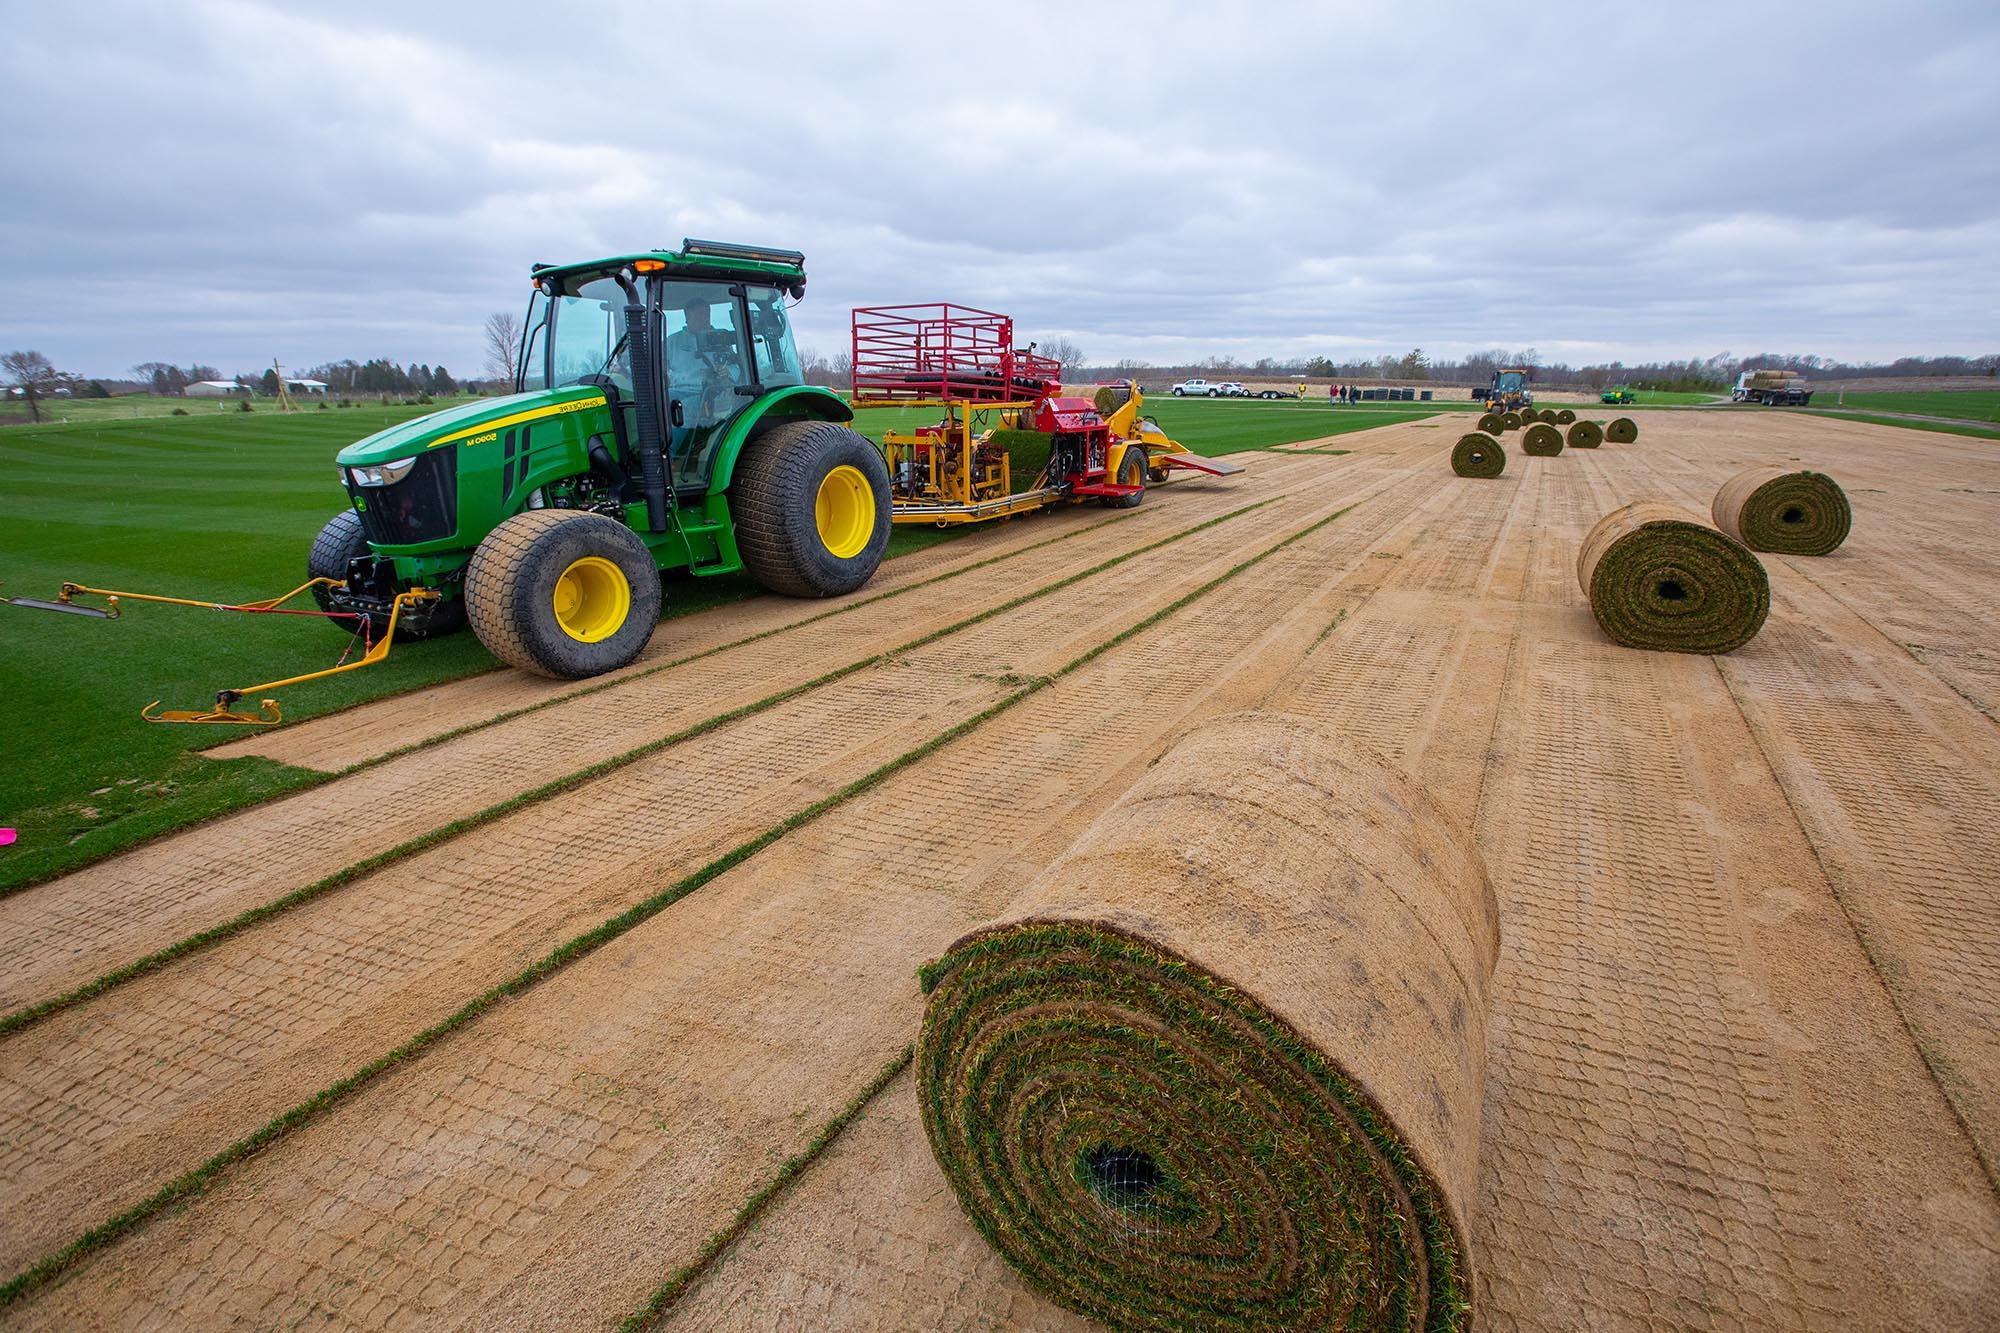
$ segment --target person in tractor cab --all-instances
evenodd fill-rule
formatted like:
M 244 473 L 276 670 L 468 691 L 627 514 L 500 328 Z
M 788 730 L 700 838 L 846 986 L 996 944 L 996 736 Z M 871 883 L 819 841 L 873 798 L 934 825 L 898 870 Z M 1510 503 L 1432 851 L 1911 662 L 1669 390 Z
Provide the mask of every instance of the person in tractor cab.
M 741 373 L 740 359 L 731 332 L 715 330 L 712 321 L 712 297 L 705 294 L 691 297 L 682 304 L 686 327 L 668 334 L 665 340 L 666 363 L 671 396 L 684 402 L 688 419 L 706 421 L 725 414 Z

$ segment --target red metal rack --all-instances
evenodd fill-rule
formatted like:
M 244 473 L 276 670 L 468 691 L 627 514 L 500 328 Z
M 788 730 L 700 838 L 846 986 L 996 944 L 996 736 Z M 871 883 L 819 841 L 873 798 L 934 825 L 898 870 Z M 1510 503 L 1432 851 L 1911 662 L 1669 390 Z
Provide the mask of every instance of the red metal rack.
M 1014 347 L 1013 322 L 1010 316 L 949 303 L 917 304 L 856 308 L 852 315 L 853 392 L 856 400 L 923 399 L 1000 402 L 1042 398 L 1060 389 L 1060 362 Z

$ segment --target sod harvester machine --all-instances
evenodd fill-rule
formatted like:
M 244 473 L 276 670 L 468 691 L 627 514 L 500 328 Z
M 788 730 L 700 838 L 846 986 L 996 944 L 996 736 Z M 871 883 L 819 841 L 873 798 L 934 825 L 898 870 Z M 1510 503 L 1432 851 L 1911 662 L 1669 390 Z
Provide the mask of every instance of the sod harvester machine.
M 949 303 L 856 308 L 852 316 L 853 397 L 856 408 L 938 408 L 939 420 L 910 432 L 883 432 L 895 523 L 933 523 L 940 527 L 998 519 L 1057 503 L 1095 499 L 1107 507 L 1128 508 L 1141 504 L 1148 482 L 1161 482 L 1177 469 L 1221 477 L 1242 472 L 1240 465 L 1195 455 L 1140 415 L 1143 397 L 1131 381 L 1098 387 L 1093 397 L 1063 396 L 1058 362 L 1016 347 L 1011 317 Z
M 1517 411 L 1533 404 L 1533 393 L 1528 387 L 1531 372 L 1525 366 L 1496 370 L 1485 396 L 1485 408 L 1487 412 Z
M 890 477 L 881 450 L 847 425 L 854 413 L 838 394 L 805 384 L 785 310 L 806 288 L 798 252 L 688 240 L 681 247 L 567 265 L 537 265 L 511 396 L 444 409 L 390 428 L 340 450 L 335 462 L 350 504 L 325 525 L 306 560 L 310 582 L 270 601 L 218 604 L 65 584 L 57 610 L 116 616 L 121 600 L 168 602 L 234 611 L 320 615 L 354 628 L 361 653 L 326 670 L 219 693 L 213 710 L 146 712 L 148 720 L 272 725 L 282 719 L 272 699 L 254 713 L 234 706 L 247 697 L 381 661 L 395 636 L 430 639 L 469 625 L 499 659 L 547 677 L 581 678 L 620 668 L 640 654 L 658 620 L 663 569 L 708 576 L 746 571 L 773 592 L 808 598 L 846 593 L 866 583 L 881 562 L 891 528 Z M 77 604 L 77 597 L 109 598 L 106 610 Z M 317 610 L 283 605 L 309 593 Z

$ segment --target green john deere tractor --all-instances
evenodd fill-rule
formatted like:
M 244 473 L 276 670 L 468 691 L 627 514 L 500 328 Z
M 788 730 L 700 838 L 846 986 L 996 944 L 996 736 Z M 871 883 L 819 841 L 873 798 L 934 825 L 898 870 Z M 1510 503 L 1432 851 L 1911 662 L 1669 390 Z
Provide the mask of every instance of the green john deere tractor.
M 679 248 L 564 265 L 537 265 L 511 396 L 445 409 L 383 431 L 340 450 L 336 463 L 351 504 L 324 527 L 307 561 L 322 610 L 364 614 L 380 631 L 401 592 L 427 588 L 436 598 L 404 598 L 397 634 L 433 638 L 467 624 L 498 658 L 534 673 L 576 679 L 616 669 L 638 656 L 659 618 L 662 570 L 685 569 L 698 578 L 745 570 L 771 591 L 801 597 L 841 595 L 866 583 L 880 563 L 891 531 L 890 481 L 881 451 L 847 425 L 853 412 L 836 393 L 804 383 L 785 308 L 806 286 L 798 252 L 688 240 Z

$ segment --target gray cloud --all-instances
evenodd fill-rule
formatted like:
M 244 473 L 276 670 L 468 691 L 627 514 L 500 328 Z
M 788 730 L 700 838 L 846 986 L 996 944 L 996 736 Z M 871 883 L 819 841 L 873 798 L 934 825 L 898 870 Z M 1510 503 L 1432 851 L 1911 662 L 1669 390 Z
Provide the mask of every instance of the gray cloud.
M 922 4 L 764 7 L 616 4 L 565 17 L 553 6 L 360 4 L 327 8 L 197 4 L 14 10 L 0 61 L 2 242 L 14 265 L 0 301 L 0 344 L 39 347 L 64 367 L 110 375 L 139 360 L 207 361 L 232 370 L 375 354 L 477 370 L 479 320 L 524 302 L 527 266 L 716 235 L 805 249 L 814 284 L 798 316 L 803 340 L 834 351 L 851 304 L 948 298 L 1011 311 L 1031 333 L 1069 336 L 1100 360 L 1537 345 L 1547 357 L 1588 359 L 1784 349 L 1858 357 L 1991 349 L 2000 339 L 1999 15 L 1989 4 L 1821 7 L 1760 15 L 1737 6 L 1683 5 L 1635 16 L 1602 6 L 1376 8 L 1016 4 L 975 15 Z

